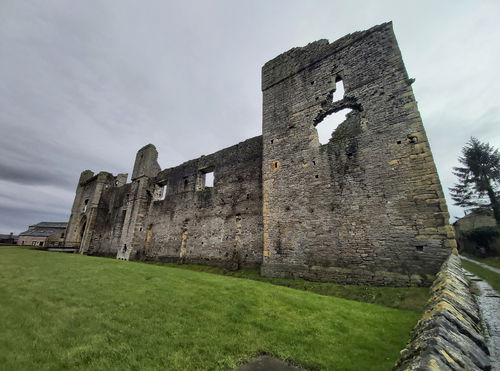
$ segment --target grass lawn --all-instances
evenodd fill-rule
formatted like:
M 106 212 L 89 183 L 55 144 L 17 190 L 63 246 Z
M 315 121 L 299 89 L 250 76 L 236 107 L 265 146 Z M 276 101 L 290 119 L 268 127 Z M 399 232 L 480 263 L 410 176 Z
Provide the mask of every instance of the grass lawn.
M 168 263 L 150 263 L 176 268 L 185 269 L 240 278 L 249 279 L 316 293 L 322 295 L 338 297 L 395 308 L 412 310 L 421 313 L 429 297 L 429 288 L 421 287 L 385 287 L 346 285 L 331 283 L 324 283 L 307 281 L 302 279 L 286 279 L 262 277 L 257 269 L 244 269 L 236 271 L 230 271 L 223 268 L 209 266 Z
M 500 292 L 500 274 L 494 272 L 486 268 L 484 268 L 479 265 L 465 260 L 461 260 L 462 266 L 467 270 L 475 274 L 488 282 L 496 291 Z
M 38 251 L 16 248 L 0 247 L 0 368 L 9 370 L 28 369 L 109 369 L 230 370 L 241 362 L 261 352 L 268 352 L 299 365 L 313 369 L 358 370 L 391 370 L 420 314 L 414 311 L 396 309 L 321 295 L 260 282 L 155 265 L 76 255 Z

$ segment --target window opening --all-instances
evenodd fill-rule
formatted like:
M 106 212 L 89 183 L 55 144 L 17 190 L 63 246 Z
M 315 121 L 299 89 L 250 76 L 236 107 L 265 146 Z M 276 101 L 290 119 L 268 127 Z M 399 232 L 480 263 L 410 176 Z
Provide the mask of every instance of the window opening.
M 331 138 L 332 134 L 341 123 L 345 121 L 348 113 L 353 110 L 349 108 L 345 108 L 341 110 L 333 113 L 327 116 L 320 122 L 316 126 L 319 141 L 321 144 L 325 144 L 329 142 Z
M 210 188 L 214 186 L 214 171 L 212 171 L 204 174 L 205 178 L 204 180 L 204 184 L 205 188 Z
M 332 101 L 335 102 L 339 101 L 343 99 L 345 94 L 344 85 L 342 79 L 338 77 L 335 85 L 336 89 L 332 97 Z
M 84 201 L 84 205 L 83 212 L 86 212 L 87 211 L 87 207 L 88 205 L 89 199 L 87 199 Z
M 160 200 L 165 200 L 168 193 L 168 187 L 169 186 L 165 185 L 162 187 L 162 191 L 161 195 Z

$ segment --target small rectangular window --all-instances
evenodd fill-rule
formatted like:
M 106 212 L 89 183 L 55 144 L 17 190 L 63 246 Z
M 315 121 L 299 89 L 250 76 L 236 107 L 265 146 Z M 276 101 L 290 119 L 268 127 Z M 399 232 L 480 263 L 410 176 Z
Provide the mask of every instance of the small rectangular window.
M 164 185 L 162 189 L 162 193 L 161 200 L 165 200 L 166 197 L 168 193 L 168 189 L 167 185 Z
M 205 173 L 205 185 L 204 183 L 205 188 L 213 187 L 214 185 L 214 171 Z

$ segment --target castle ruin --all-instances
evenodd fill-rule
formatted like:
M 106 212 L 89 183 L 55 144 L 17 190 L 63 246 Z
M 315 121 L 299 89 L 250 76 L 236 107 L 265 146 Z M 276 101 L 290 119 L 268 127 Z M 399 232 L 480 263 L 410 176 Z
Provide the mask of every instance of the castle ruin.
M 263 114 L 263 134 L 236 145 L 164 170 L 157 164 L 157 150 L 151 143 L 138 151 L 130 183 L 127 183 L 127 174 L 93 173 L 87 170 L 80 175 L 65 241 L 78 241 L 80 253 L 130 259 L 215 265 L 233 269 L 244 267 L 260 267 L 262 275 L 272 277 L 299 277 L 311 280 L 374 285 L 428 285 L 455 243 L 441 186 L 408 76 L 390 22 L 362 32 L 350 34 L 332 43 L 322 40 L 288 51 L 265 64 L 262 70 Z M 319 142 L 316 126 L 329 116 L 343 110 L 350 111 L 325 145 Z M 334 94 L 342 82 L 345 89 L 343 98 Z

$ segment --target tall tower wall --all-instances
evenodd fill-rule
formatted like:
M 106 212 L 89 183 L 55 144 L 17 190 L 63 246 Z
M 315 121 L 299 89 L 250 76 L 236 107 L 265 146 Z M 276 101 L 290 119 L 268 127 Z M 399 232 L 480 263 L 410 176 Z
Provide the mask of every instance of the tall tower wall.
M 448 212 L 429 145 L 405 67 L 390 22 L 363 32 L 354 33 L 332 43 L 322 40 L 289 51 L 268 62 L 262 69 L 263 111 L 263 275 L 277 277 L 290 276 L 350 283 L 419 285 L 429 283 L 454 244 L 453 233 L 448 223 Z M 317 128 L 325 120 L 343 110 L 350 110 L 345 121 L 337 127 L 328 143 L 319 144 Z M 336 92 L 342 82 L 345 90 L 344 96 L 337 97 Z

